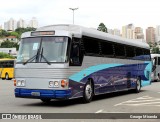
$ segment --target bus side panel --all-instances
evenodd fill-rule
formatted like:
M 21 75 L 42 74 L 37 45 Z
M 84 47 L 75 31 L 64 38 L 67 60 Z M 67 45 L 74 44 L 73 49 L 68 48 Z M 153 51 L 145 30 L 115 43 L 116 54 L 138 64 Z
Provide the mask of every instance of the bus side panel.
M 72 75 L 70 78 L 70 86 L 72 89 L 72 97 L 76 97 L 84 95 L 82 93 L 84 85 L 90 78 L 93 79 L 94 82 L 95 94 L 99 94 L 107 92 L 119 91 L 129 89 L 133 89 L 136 87 L 136 83 L 137 77 L 141 77 L 141 80 L 146 84 L 150 83 L 150 76 L 147 75 L 149 74 L 145 74 L 148 73 L 150 74 L 151 69 L 149 63 L 143 63 L 139 64 L 128 64 L 124 65 L 120 64 L 103 64 L 89 67 L 77 73 Z M 144 86 L 143 84 L 142 86 Z
M 147 61 L 145 62 L 147 65 L 144 71 L 144 77 L 148 78 L 146 79 L 148 80 L 144 79 L 141 79 L 141 84 L 142 88 L 144 86 L 146 86 L 151 84 L 151 79 L 152 81 L 151 76 L 152 66 L 152 62 L 151 61 Z

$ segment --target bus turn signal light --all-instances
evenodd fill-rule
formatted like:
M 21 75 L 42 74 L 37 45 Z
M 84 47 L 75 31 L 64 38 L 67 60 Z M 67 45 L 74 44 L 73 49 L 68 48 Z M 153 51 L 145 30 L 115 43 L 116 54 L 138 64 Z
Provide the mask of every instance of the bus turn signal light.
M 61 82 L 61 86 L 64 87 L 68 86 L 68 82 L 66 80 L 62 80 Z
M 14 82 L 14 86 L 16 86 L 16 79 L 14 79 L 13 82 Z

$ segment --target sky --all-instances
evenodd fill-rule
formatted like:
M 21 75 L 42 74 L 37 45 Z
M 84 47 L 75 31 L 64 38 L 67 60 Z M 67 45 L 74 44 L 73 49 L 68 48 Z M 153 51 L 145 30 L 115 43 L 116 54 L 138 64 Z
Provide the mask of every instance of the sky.
M 79 9 L 74 12 L 74 24 L 92 28 L 97 28 L 100 23 L 103 22 L 106 26 L 108 28 L 112 29 L 116 28 L 120 29 L 125 25 L 132 23 L 133 25 L 137 27 L 139 26 L 145 29 L 150 26 L 156 27 L 156 25 L 160 25 L 160 0 L 0 0 L 0 25 L 3 25 L 5 21 L 7 21 L 11 18 L 15 18 L 13 19 L 18 20 L 21 18 L 28 21 L 33 17 L 36 17 L 39 23 L 39 27 L 48 25 L 59 24 L 72 24 L 73 22 L 73 12 L 68 8 L 77 8 Z

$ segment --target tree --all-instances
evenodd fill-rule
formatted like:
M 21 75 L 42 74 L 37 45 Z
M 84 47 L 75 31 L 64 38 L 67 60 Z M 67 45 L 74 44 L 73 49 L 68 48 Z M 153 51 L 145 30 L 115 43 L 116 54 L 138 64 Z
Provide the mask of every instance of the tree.
M 97 30 L 108 33 L 107 28 L 104 24 L 105 23 L 100 23 L 98 28 L 97 29 Z
M 19 47 L 18 43 L 12 42 L 8 40 L 7 40 L 3 42 L 2 42 L 0 47 L 3 48 L 16 48 L 17 51 Z
M 155 54 L 160 53 L 159 47 L 153 47 L 152 49 L 152 53 Z
M 16 36 L 16 38 L 20 38 L 20 35 L 16 32 L 12 31 L 14 32 L 10 32 L 11 37 L 12 36 Z
M 2 29 L 0 31 L 0 35 L 1 39 L 3 37 L 5 37 L 10 35 L 10 33 Z
M 37 28 L 28 27 L 26 28 L 18 28 L 14 31 L 21 35 L 22 33 L 30 31 L 35 31 L 36 29 Z

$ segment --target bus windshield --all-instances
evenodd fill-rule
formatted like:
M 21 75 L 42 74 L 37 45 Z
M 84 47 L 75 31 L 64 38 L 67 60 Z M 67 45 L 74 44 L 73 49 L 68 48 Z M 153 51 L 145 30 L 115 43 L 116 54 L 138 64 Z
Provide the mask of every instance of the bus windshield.
M 17 57 L 17 63 L 19 62 L 24 63 L 43 62 L 41 63 L 47 62 L 48 64 L 54 62 L 66 62 L 67 58 L 66 51 L 67 53 L 67 49 L 68 39 L 67 37 L 37 37 L 33 38 L 25 38 L 21 40 L 21 47 L 20 45 L 19 53 Z

